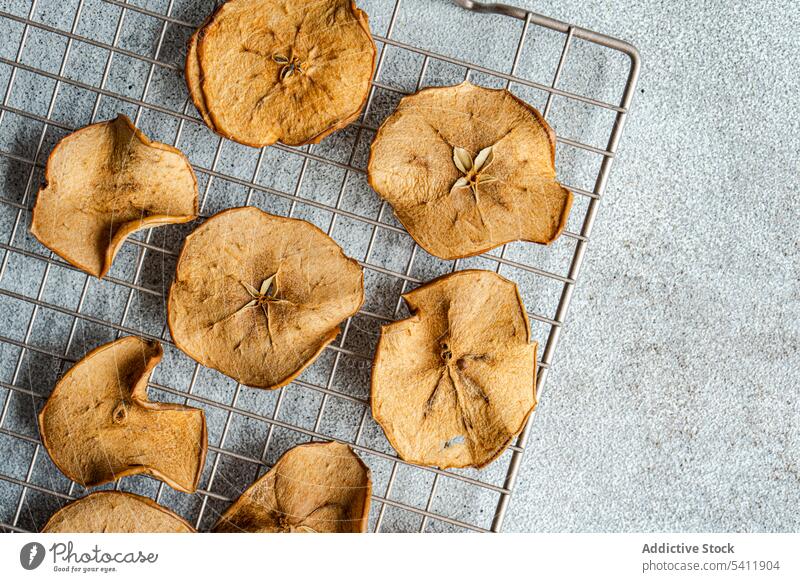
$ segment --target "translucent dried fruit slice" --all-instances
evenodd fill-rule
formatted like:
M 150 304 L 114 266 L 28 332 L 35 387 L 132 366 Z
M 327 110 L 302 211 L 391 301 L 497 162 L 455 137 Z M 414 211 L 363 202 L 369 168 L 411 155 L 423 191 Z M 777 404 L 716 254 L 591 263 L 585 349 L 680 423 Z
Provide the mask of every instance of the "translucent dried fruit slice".
M 372 413 L 398 454 L 406 461 L 443 468 L 483 467 L 498 457 L 522 429 L 536 403 L 535 388 L 537 343 L 531 343 L 528 318 L 515 284 L 490 271 L 467 270 L 439 278 L 402 296 L 413 316 L 383 327 L 374 360 L 372 375 Z
M 298 446 L 285 453 L 272 469 L 247 489 L 222 515 L 211 531 L 227 533 L 243 532 L 330 533 L 353 533 L 366 531 L 371 491 L 370 471 L 357 455 L 346 445 L 334 442 L 314 443 Z
M 339 333 L 339 324 L 358 311 L 363 301 L 363 274 L 357 262 L 345 256 L 342 250 L 330 237 L 309 222 L 270 215 L 252 206 L 224 211 L 212 217 L 188 236 L 178 261 L 175 278 L 168 298 L 168 321 L 171 334 L 177 346 L 203 365 L 214 368 L 246 385 L 274 389 L 287 384 L 300 374 Z
M 90 125 L 67 136 L 59 142 L 50 155 L 45 172 L 46 186 L 40 190 L 33 213 L 31 232 L 46 246 L 73 265 L 96 277 L 104 276 L 126 237 L 135 231 L 165 224 L 188 222 L 197 216 L 198 194 L 196 178 L 187 159 L 179 150 L 150 140 L 121 114 L 114 120 Z
M 180 491 L 192 492 L 196 490 L 205 459 L 207 443 L 205 419 L 202 410 L 176 404 L 151 402 L 147 397 L 147 384 L 152 371 L 161 359 L 163 351 L 159 343 L 129 336 L 96 348 L 77 363 L 59 380 L 39 416 L 39 425 L 43 443 L 55 465 L 69 478 L 86 487 L 96 486 L 129 475 L 144 473 L 161 480 Z
M 425 89 L 402 99 L 397 109 L 382 125 L 372 145 L 368 170 L 370 184 L 393 208 L 398 218 L 421 247 L 439 258 L 452 259 L 479 254 L 502 244 L 517 240 L 548 244 L 555 240 L 565 227 L 573 195 L 557 182 L 555 176 L 555 134 L 538 112 L 506 90 L 494 90 L 463 83 L 456 86 Z
M 200 33 L 197 50 L 204 102 L 215 129 L 222 134 L 241 143 L 259 147 L 280 141 L 290 145 L 315 143 L 336 130 L 346 126 L 358 117 L 368 97 L 376 51 L 370 32 L 366 14 L 357 8 L 352 0 L 230 0 L 220 7 Z
M 195 533 L 194 528 L 181 517 L 148 498 L 133 494 L 114 491 L 103 491 L 94 493 L 70 503 L 52 515 L 43 529 L 41 533 Z

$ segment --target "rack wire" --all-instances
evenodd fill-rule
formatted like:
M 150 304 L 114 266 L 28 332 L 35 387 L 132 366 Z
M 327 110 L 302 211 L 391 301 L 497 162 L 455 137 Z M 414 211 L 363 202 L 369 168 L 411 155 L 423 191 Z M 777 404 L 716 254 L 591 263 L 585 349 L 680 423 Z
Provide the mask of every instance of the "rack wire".
M 511 49 L 488 64 L 423 47 L 429 41 L 403 40 L 426 28 L 412 25 L 421 0 L 377 0 L 358 2 L 368 11 L 380 52 L 372 89 L 361 120 L 318 145 L 295 148 L 278 145 L 256 151 L 216 137 L 203 126 L 187 95 L 182 75 L 184 42 L 214 6 L 179 0 L 75 0 L 46 11 L 45 0 L 0 4 L 0 33 L 19 41 L 0 54 L 0 180 L 0 254 L 0 314 L 7 323 L 0 332 L 0 530 L 38 531 L 52 511 L 87 491 L 58 473 L 42 448 L 35 418 L 58 376 L 90 349 L 126 333 L 161 340 L 166 355 L 150 382 L 150 398 L 185 403 L 205 409 L 209 428 L 209 453 L 199 491 L 193 495 L 181 494 L 146 476 L 129 477 L 107 486 L 147 495 L 181 514 L 201 530 L 209 527 L 224 507 L 290 447 L 300 442 L 335 439 L 350 444 L 371 467 L 375 484 L 370 523 L 373 531 L 501 531 L 527 442 L 531 422 L 505 454 L 486 470 L 440 470 L 407 464 L 397 457 L 369 413 L 369 366 L 379 326 L 404 315 L 401 294 L 436 275 L 470 266 L 492 269 L 517 282 L 530 310 L 532 334 L 543 345 L 537 391 L 544 387 L 635 90 L 639 69 L 638 52 L 628 43 L 517 8 L 456 0 L 462 7 L 495 16 L 471 14 L 453 6 L 453 15 L 465 26 L 473 28 L 489 17 L 503 37 L 481 41 Z M 364 266 L 368 300 L 363 310 L 344 324 L 340 337 L 305 374 L 277 393 L 246 388 L 194 363 L 175 349 L 165 325 L 164 303 L 176 257 L 188 229 L 177 226 L 141 232 L 127 241 L 105 280 L 88 277 L 37 243 L 28 233 L 30 213 L 48 152 L 59 138 L 89 122 L 113 117 L 121 109 L 153 138 L 179 147 L 189 155 L 201 185 L 201 218 L 227 206 L 247 204 L 315 222 Z M 374 132 L 402 96 L 429 85 L 464 81 L 508 88 L 540 108 L 559 134 L 559 179 L 577 195 L 567 232 L 550 248 L 514 242 L 476 258 L 443 262 L 421 251 L 365 182 L 366 153 Z

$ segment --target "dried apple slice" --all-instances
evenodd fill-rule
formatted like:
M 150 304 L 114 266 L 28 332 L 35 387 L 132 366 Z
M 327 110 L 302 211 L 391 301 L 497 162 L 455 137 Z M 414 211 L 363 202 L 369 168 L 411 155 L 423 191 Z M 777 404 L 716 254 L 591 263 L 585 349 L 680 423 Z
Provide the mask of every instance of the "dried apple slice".
M 185 66 L 185 77 L 190 96 L 196 108 L 207 126 L 213 130 L 215 129 L 212 120 L 209 116 L 201 86 L 201 73 L 197 50 L 198 38 L 209 19 L 207 19 L 205 23 L 191 36 L 187 44 L 187 54 Z
M 517 240 L 548 244 L 555 240 L 565 228 L 573 195 L 557 182 L 555 176 L 555 134 L 538 111 L 507 91 L 484 88 L 466 82 L 456 86 L 425 89 L 402 99 L 397 109 L 382 125 L 372 145 L 368 169 L 369 182 L 379 195 L 391 204 L 397 217 L 420 246 L 431 254 L 444 259 L 455 259 L 479 254 L 505 243 Z
M 96 348 L 77 363 L 60 379 L 39 415 L 39 425 L 43 443 L 55 465 L 69 478 L 86 487 L 96 486 L 130 475 L 144 473 L 161 480 L 177 490 L 191 493 L 196 490 L 205 459 L 207 443 L 205 418 L 202 410 L 176 404 L 152 402 L 147 399 L 147 384 L 152 371 L 161 359 L 163 353 L 160 343 L 129 336 Z
M 271 215 L 253 207 L 229 209 L 212 217 L 188 236 L 180 255 L 168 300 L 168 321 L 171 334 L 177 346 L 204 366 L 214 368 L 246 385 L 270 389 L 286 385 L 300 374 L 338 334 L 340 323 L 358 311 L 363 301 L 363 274 L 357 262 L 345 256 L 342 250 L 330 237 L 309 222 Z
M 148 498 L 129 493 L 113 491 L 96 492 L 68 504 L 51 516 L 41 533 L 195 533 L 195 529 L 181 517 Z
M 39 191 L 32 218 L 31 231 L 39 241 L 68 262 L 94 276 L 103 277 L 110 267 L 115 256 L 127 236 L 138 230 L 166 224 L 189 222 L 197 216 L 198 194 L 196 178 L 187 159 L 179 150 L 163 144 L 151 141 L 124 116 L 120 115 L 113 120 L 90 125 L 67 136 L 59 142 L 50 155 L 45 172 L 46 186 Z
M 295 447 L 283 455 L 273 468 L 247 489 L 221 516 L 211 531 L 224 533 L 251 532 L 302 533 L 354 533 L 366 531 L 371 491 L 371 474 L 367 467 L 349 446 L 335 442 L 323 443 L 312 443 Z
M 383 326 L 372 369 L 372 413 L 400 457 L 409 462 L 443 468 L 483 467 L 498 457 L 522 429 L 536 403 L 535 387 L 537 343 L 531 343 L 528 317 L 515 284 L 490 271 L 468 270 L 438 278 L 402 296 L 413 315 L 406 319 Z
M 197 47 L 203 101 L 215 129 L 223 135 L 244 144 L 260 147 L 280 141 L 291 146 L 313 143 L 356 120 L 368 97 L 376 52 L 365 13 L 357 8 L 352 0 L 230 0 L 221 6 L 200 31 Z M 188 60 L 194 58 L 190 50 L 187 56 L 187 69 L 195 65 Z

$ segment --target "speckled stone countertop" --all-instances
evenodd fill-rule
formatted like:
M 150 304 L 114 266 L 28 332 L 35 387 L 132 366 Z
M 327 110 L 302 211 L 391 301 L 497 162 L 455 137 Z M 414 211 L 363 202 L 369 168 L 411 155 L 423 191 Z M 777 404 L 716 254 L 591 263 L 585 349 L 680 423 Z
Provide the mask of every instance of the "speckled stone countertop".
M 800 531 L 800 375 L 800 192 L 798 185 L 800 122 L 796 113 L 800 88 L 800 6 L 780 1 L 728 2 L 604 1 L 525 2 L 556 18 L 624 38 L 639 47 L 644 65 L 639 90 L 595 228 L 589 254 L 536 421 L 505 529 L 527 531 Z
M 505 524 L 505 531 L 800 531 L 800 190 L 798 183 L 800 64 L 800 7 L 778 0 L 683 2 L 611 0 L 601 2 L 513 0 L 542 14 L 627 40 L 640 48 L 643 72 L 594 230 L 583 270 L 539 408 Z M 520 24 L 505 17 L 469 15 L 444 0 L 404 0 L 395 33 L 398 39 L 506 71 Z M 82 324 L 69 344 L 71 318 L 41 310 L 29 340 L 73 358 L 114 337 L 113 330 Z M 34 473 L 26 475 L 34 444 L 0 434 L 0 473 L 65 492 L 69 486 L 40 451 Z M 0 377 L 34 393 L 49 394 L 61 363 L 33 353 L 20 360 L 17 347 L 2 344 Z M 122 112 L 135 116 L 136 108 L 108 97 L 100 101 L 64 83 L 51 118 L 72 128 Z M 11 523 L 19 505 L 18 526 L 35 530 L 61 502 L 32 491 L 20 506 L 20 486 L 0 479 L 0 521 Z M 276 395 L 236 387 L 228 379 L 202 370 L 197 387 L 202 397 L 269 415 Z M 563 82 L 578 92 L 595 88 L 600 99 L 619 100 L 616 63 L 581 68 L 579 58 L 565 70 Z M 442 485 L 432 509 L 457 518 L 480 513 L 487 527 L 497 499 Z M 520 73 L 548 84 L 564 39 L 543 35 L 525 45 Z M 603 148 L 604 122 L 554 102 L 552 122 L 559 133 Z M 19 74 L 8 104 L 46 116 L 53 82 L 41 76 Z M 40 128 L 10 113 L 0 125 L 0 148 L 23 158 L 34 155 Z M 85 0 L 77 33 L 112 43 L 117 8 L 98 0 Z M 11 259 L 0 288 L 35 297 L 44 267 L 39 260 Z M 50 272 L 43 300 L 75 308 L 83 283 L 82 275 L 55 266 Z M 226 447 L 258 458 L 267 424 L 236 417 L 227 433 Z M 127 295 L 109 283 L 93 283 L 83 311 L 98 318 L 119 318 Z M 63 74 L 96 85 L 101 81 L 105 56 L 78 42 Z M 30 37 L 21 61 L 57 74 L 62 46 L 43 34 Z M 321 395 L 289 387 L 282 414 L 301 426 L 313 426 Z M 41 401 L 18 395 L 8 408 L 2 427 L 36 438 L 35 415 Z M 135 299 L 127 325 L 156 335 L 163 327 L 163 304 L 145 297 Z M 209 11 L 212 0 L 130 0 L 162 13 L 171 4 L 175 16 L 199 24 Z M 136 95 L 148 70 L 121 58 L 106 79 L 110 91 Z M 148 98 L 175 110 L 187 98 L 179 73 L 153 77 Z M 194 164 L 212 166 L 214 137 L 188 125 L 179 144 Z M 222 460 L 213 491 L 231 497 L 255 478 L 252 469 Z M 184 391 L 192 368 L 187 358 L 169 349 L 154 379 Z M 403 270 L 409 239 L 391 236 L 377 242 L 372 261 L 388 269 Z M 331 402 L 319 431 L 346 439 L 362 413 Z M 0 297 L 4 334 L 23 341 L 31 305 Z M 78 0 L 38 0 L 36 18 L 68 31 Z M 219 171 L 247 179 L 255 166 L 255 150 L 226 144 Z M 154 40 L 146 18 L 132 17 L 118 40 L 131 51 L 150 50 Z M 27 167 L 4 157 L 1 173 L 4 198 L 22 201 Z M 247 190 L 216 180 L 209 193 L 206 213 L 244 203 Z M 276 156 L 259 183 L 290 192 L 297 168 Z M 299 195 L 329 204 L 335 200 L 324 171 L 311 167 Z M 362 399 L 369 395 L 366 368 L 342 363 L 343 389 Z M 399 289 L 369 281 L 368 308 L 390 314 Z M 393 497 L 416 504 L 429 486 L 400 470 Z M 145 113 L 138 124 L 155 139 L 174 140 L 175 120 Z M 332 236 L 353 256 L 364 253 L 364 236 L 344 220 Z M 385 34 L 394 0 L 364 0 L 374 31 Z M 174 264 L 147 259 L 142 280 L 151 288 L 168 285 Z M 417 69 L 400 55 L 385 66 L 398 85 L 413 90 Z M 344 204 L 352 212 L 377 212 L 376 196 L 367 188 L 353 188 Z M 593 175 L 568 148 L 559 147 L 559 174 L 579 178 Z M 14 60 L 19 24 L 0 18 L 3 57 Z M 513 249 L 564 269 L 563 247 L 544 250 L 525 245 Z M 195 515 L 199 501 L 166 491 L 159 501 L 186 515 Z M 525 298 L 528 306 L 552 314 L 555 294 L 535 287 Z M 447 271 L 447 266 L 421 257 L 412 274 L 423 280 Z M 129 279 L 137 256 L 130 248 L 117 258 L 112 275 Z M 418 522 L 389 510 L 383 529 L 416 529 Z M 178 248 L 187 230 L 178 227 L 153 236 L 167 248 Z M 323 384 L 332 361 L 328 353 L 303 378 Z M 167 36 L 165 60 L 178 63 L 185 39 Z M 212 445 L 223 431 L 225 416 L 207 409 Z M 47 251 L 25 234 L 24 222 L 12 243 L 40 254 Z M 126 479 L 125 489 L 155 496 L 153 480 Z M 0 205 L 3 242 L 12 228 L 17 208 Z M 296 215 L 324 226 L 331 217 L 301 204 Z M 31 0 L 0 0 L 3 11 L 26 14 Z M 294 441 L 278 429 L 267 463 Z M 454 82 L 464 72 L 433 68 L 431 82 Z M 285 214 L 290 208 L 284 199 L 258 199 L 252 203 Z M 325 156 L 352 136 L 345 130 L 319 146 Z M 507 456 L 485 472 L 485 478 L 502 484 Z M 357 346 L 375 336 L 355 325 L 346 345 Z M 377 492 L 382 493 L 388 472 L 373 464 Z M 377 98 L 374 124 L 394 106 Z M 203 527 L 225 506 L 212 500 Z M 42 153 L 66 132 L 47 132 Z M 0 65 L 0 90 L 7 86 L 10 67 Z M 381 440 L 380 430 L 369 424 L 364 438 Z M 541 108 L 543 94 L 523 95 Z

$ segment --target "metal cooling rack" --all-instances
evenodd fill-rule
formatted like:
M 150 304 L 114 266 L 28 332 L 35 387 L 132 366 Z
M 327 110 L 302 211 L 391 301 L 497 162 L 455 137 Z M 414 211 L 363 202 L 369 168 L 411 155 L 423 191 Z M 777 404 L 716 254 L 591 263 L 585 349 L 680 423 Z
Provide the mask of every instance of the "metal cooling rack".
M 37 531 L 52 512 L 87 491 L 58 473 L 40 444 L 35 418 L 59 374 L 90 349 L 125 333 L 160 339 L 166 354 L 151 381 L 150 398 L 186 403 L 205 409 L 209 426 L 209 455 L 198 493 L 184 496 L 145 476 L 130 477 L 110 486 L 147 495 L 180 513 L 200 529 L 207 529 L 220 511 L 288 448 L 303 441 L 337 439 L 352 445 L 372 468 L 375 483 L 370 526 L 375 531 L 500 531 L 528 439 L 530 422 L 513 446 L 486 470 L 441 470 L 412 466 L 398 459 L 369 414 L 369 366 L 379 325 L 403 315 L 400 294 L 439 274 L 470 266 L 492 269 L 517 282 L 529 308 L 533 335 L 540 343 L 539 393 L 545 383 L 640 73 L 637 50 L 628 43 L 517 8 L 457 0 L 464 7 L 496 16 L 470 14 L 452 6 L 454 18 L 467 27 L 489 18 L 504 34 L 478 43 L 511 50 L 503 62 L 474 63 L 404 42 L 401 24 L 419 14 L 419 0 L 359 0 L 369 14 L 380 53 L 366 110 L 359 122 L 315 146 L 296 148 L 280 146 L 255 151 L 216 137 L 203 126 L 188 99 L 182 76 L 184 42 L 214 6 L 186 0 L 66 0 L 54 11 L 46 0 L 0 2 L 2 33 L 10 39 L 0 57 L 0 181 L 0 252 L 0 314 L 6 322 L 0 331 L 0 530 Z M 28 233 L 30 214 L 48 152 L 59 138 L 89 122 L 114 117 L 119 110 L 128 114 L 151 138 L 178 146 L 190 156 L 201 185 L 201 216 L 244 203 L 316 222 L 364 266 L 368 301 L 363 310 L 344 324 L 339 340 L 295 383 L 277 392 L 247 389 L 194 363 L 174 348 L 165 326 L 164 296 L 186 228 L 175 226 L 140 233 L 124 245 L 109 276 L 101 281 L 84 275 L 38 244 Z M 541 109 L 559 134 L 559 178 L 577 195 L 568 229 L 551 248 L 514 242 L 481 257 L 450 262 L 434 259 L 418 248 L 365 183 L 366 154 L 374 132 L 401 97 L 424 86 L 460 82 L 466 78 L 487 86 L 508 87 Z M 424 22 L 408 35 L 422 34 Z

